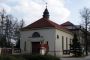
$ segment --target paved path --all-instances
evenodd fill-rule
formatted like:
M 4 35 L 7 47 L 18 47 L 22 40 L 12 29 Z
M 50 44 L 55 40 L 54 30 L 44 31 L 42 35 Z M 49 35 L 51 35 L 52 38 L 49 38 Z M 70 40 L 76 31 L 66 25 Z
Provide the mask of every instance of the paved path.
M 61 60 L 85 60 L 85 58 L 61 58 Z
M 90 54 L 89 56 L 77 58 L 61 58 L 61 60 L 90 60 Z

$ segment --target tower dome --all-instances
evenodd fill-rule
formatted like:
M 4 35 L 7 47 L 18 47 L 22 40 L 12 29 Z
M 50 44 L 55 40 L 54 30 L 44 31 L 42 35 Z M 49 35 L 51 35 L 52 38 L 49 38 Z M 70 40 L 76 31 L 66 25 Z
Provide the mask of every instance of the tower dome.
M 49 19 L 49 13 L 47 7 L 46 7 L 45 11 L 43 13 L 43 18 L 45 18 Z

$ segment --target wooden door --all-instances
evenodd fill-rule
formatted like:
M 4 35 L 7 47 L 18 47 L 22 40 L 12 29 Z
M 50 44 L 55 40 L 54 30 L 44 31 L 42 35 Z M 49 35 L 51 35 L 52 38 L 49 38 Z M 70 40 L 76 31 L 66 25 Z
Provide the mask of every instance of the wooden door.
M 41 53 L 40 52 L 40 42 L 32 42 L 32 53 L 37 54 Z

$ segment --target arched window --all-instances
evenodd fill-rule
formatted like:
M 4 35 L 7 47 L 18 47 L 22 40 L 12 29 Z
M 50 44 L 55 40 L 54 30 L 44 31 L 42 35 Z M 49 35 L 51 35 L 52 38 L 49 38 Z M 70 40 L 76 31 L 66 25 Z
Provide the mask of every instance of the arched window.
M 32 35 L 32 37 L 40 37 L 40 34 L 38 32 L 34 32 Z

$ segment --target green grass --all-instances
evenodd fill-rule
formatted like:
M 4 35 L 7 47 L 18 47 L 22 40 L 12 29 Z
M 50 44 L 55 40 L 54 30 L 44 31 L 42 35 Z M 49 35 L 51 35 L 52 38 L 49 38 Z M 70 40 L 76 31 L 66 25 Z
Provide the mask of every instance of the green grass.
M 49 55 L 30 55 L 26 54 L 28 55 L 0 55 L 0 60 L 60 60 L 60 58 L 55 56 Z

